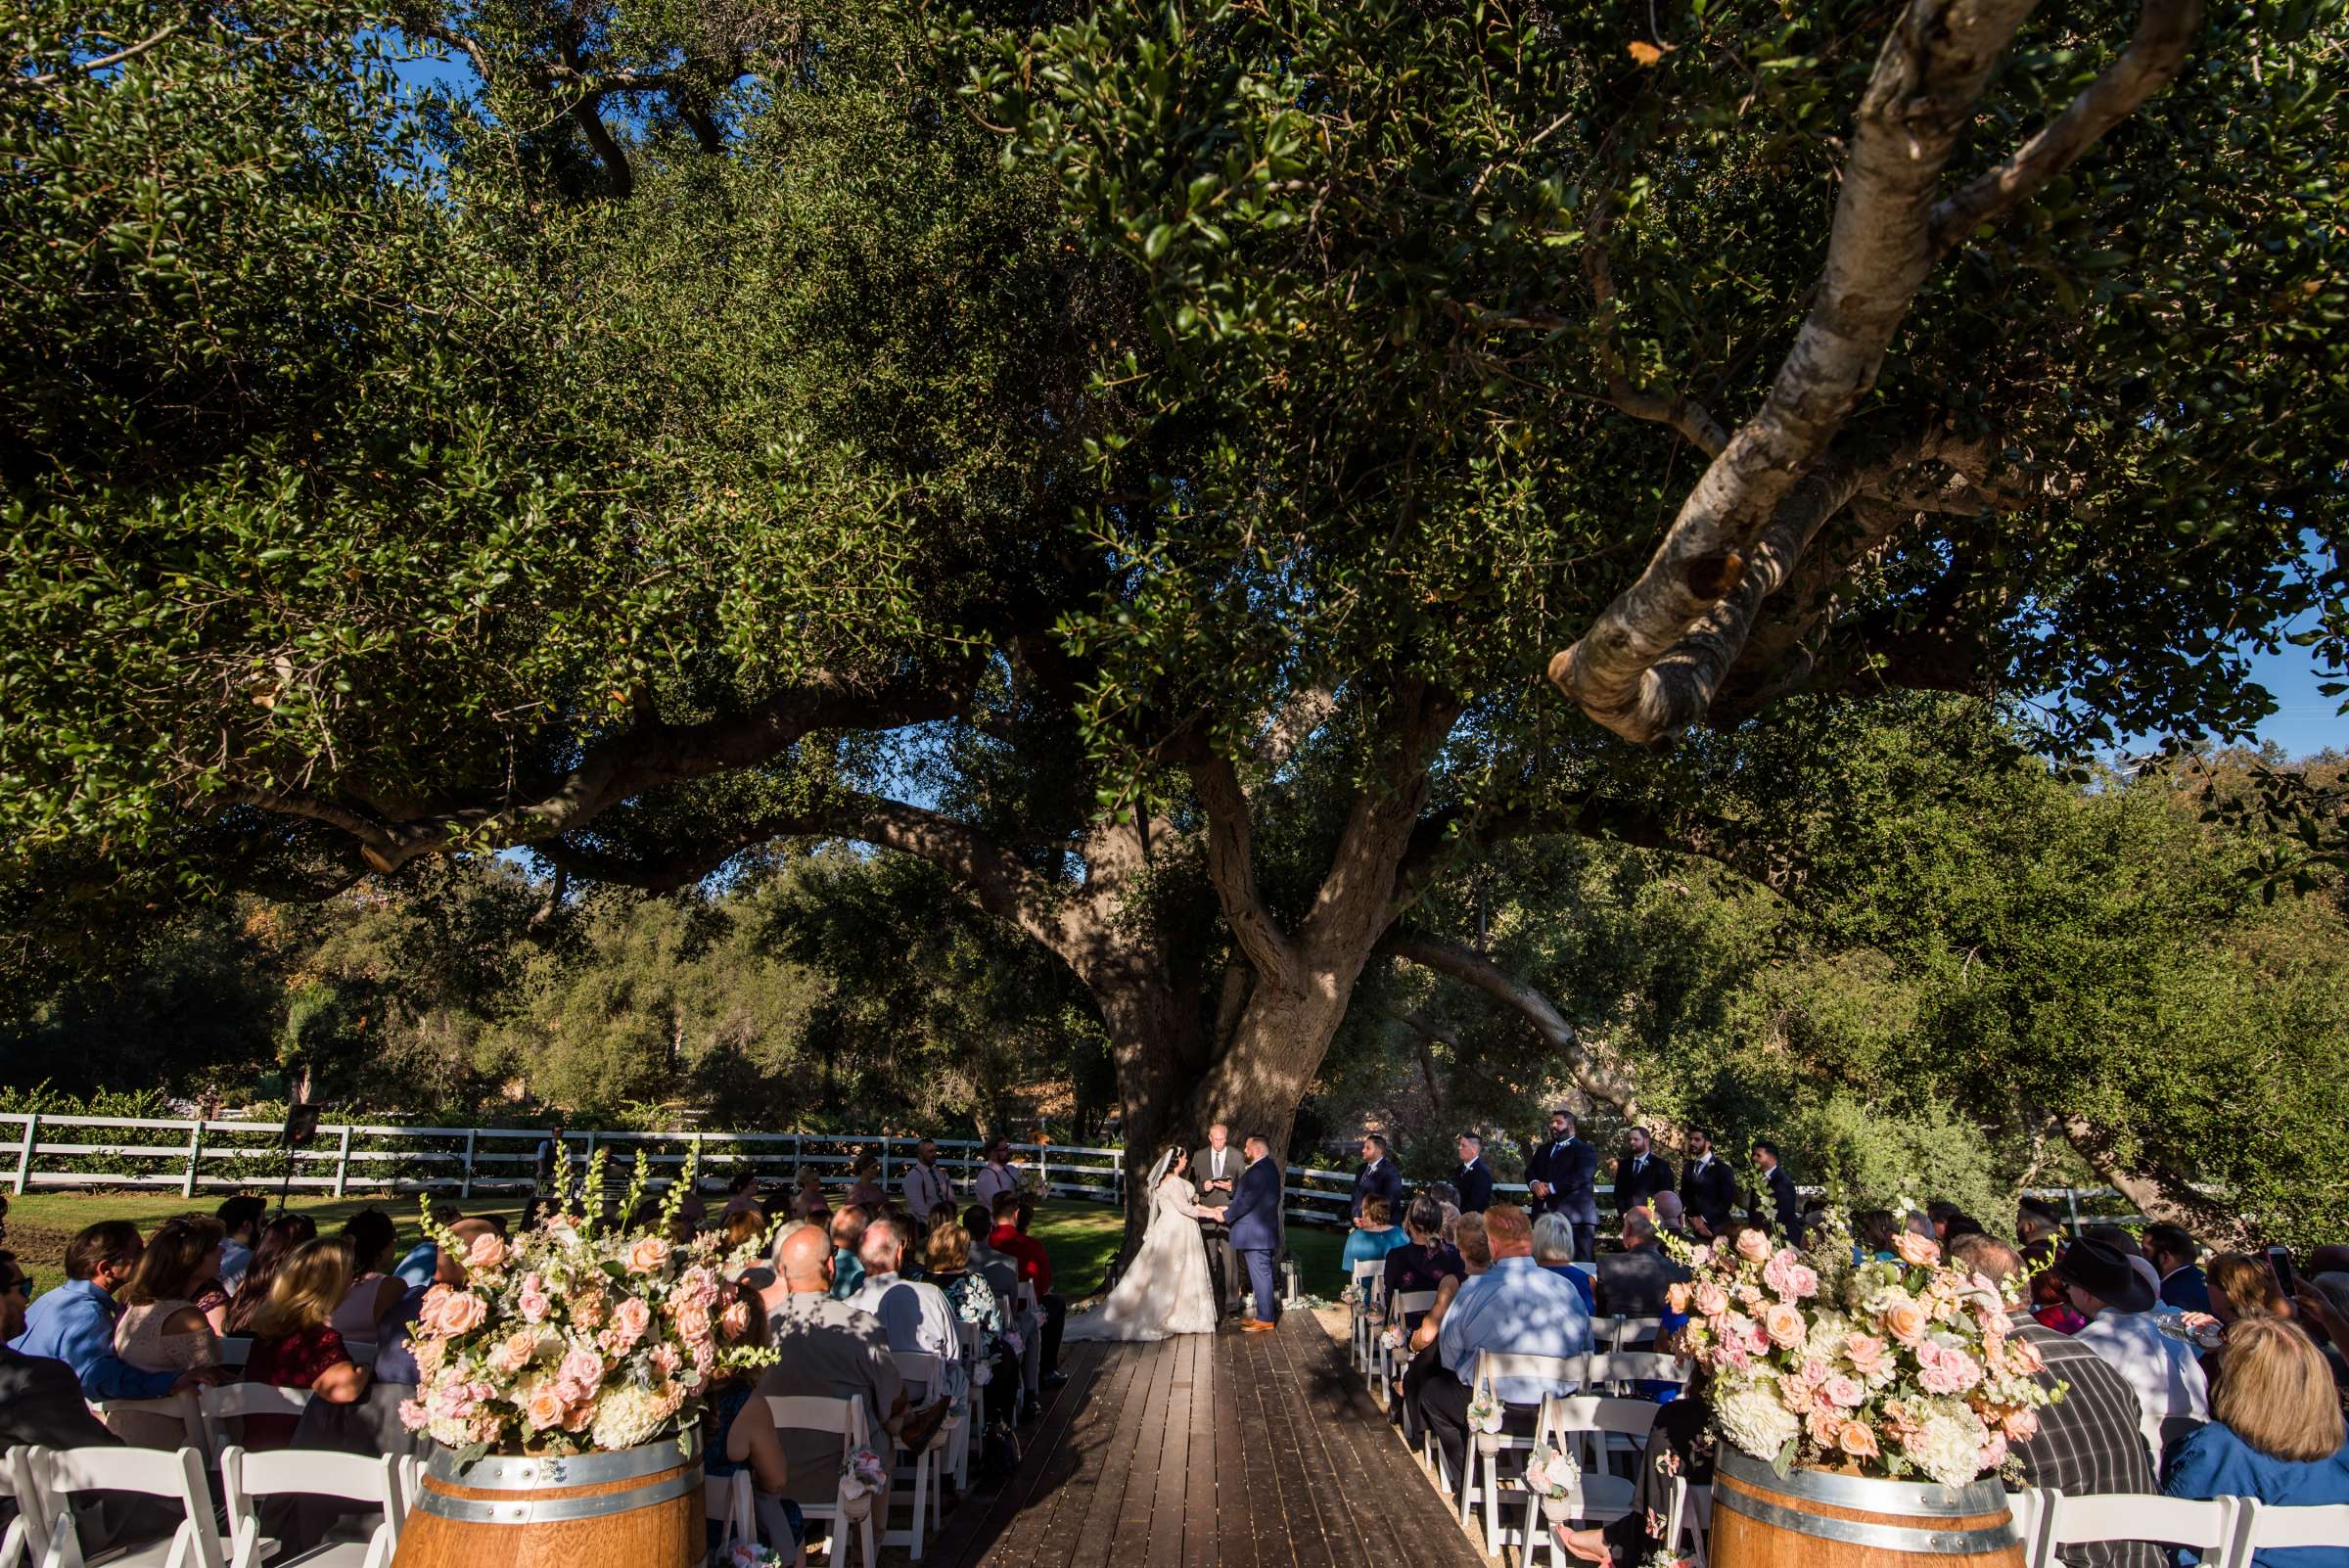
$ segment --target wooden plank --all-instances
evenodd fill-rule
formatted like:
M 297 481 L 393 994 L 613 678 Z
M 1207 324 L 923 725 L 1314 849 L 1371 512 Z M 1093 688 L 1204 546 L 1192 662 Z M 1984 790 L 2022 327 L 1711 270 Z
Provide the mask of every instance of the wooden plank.
M 1229 1347 L 1229 1359 L 1235 1389 L 1242 1442 L 1250 1447 L 1250 1461 L 1242 1477 L 1250 1540 L 1260 1568 L 1296 1568 L 1297 1556 L 1291 1531 L 1283 1510 L 1271 1420 L 1267 1410 L 1267 1395 L 1257 1336 L 1234 1330 Z
M 1126 1511 L 1131 1476 L 1147 1414 L 1171 1385 L 1173 1356 L 1168 1342 L 1130 1347 L 1124 1353 L 1137 1363 L 1132 1383 L 1121 1406 L 1110 1441 L 1103 1450 L 1099 1476 L 1069 1552 L 1068 1568 L 1084 1568 L 1107 1563 L 1123 1530 L 1129 1554 L 1134 1544 L 1131 1533 L 1138 1522 Z
M 1218 1500 L 1220 1415 L 1230 1393 L 1216 1335 L 1200 1336 L 1190 1415 L 1189 1450 L 1183 1505 L 1186 1525 L 1182 1568 L 1208 1568 L 1221 1562 L 1239 1568 L 1236 1552 L 1226 1558 L 1221 1551 L 1224 1511 Z
M 1335 1568 L 1344 1555 L 1340 1545 L 1346 1537 L 1325 1519 L 1319 1494 L 1337 1478 L 1308 1473 L 1303 1458 L 1293 1391 L 1282 1383 L 1270 1347 L 1277 1334 L 1250 1335 L 1244 1347 L 1246 1371 L 1260 1389 L 1260 1407 L 1277 1499 L 1272 1517 L 1260 1522 L 1284 1532 L 1297 1568 Z
M 1196 1390 L 1198 1348 L 1202 1336 L 1186 1335 L 1170 1342 L 1174 1365 L 1167 1397 L 1143 1414 L 1144 1428 L 1136 1460 L 1155 1474 L 1149 1510 L 1149 1539 L 1144 1558 L 1147 1568 L 1181 1568 L 1185 1533 L 1191 1401 Z
M 1054 1461 L 1061 1474 L 1038 1528 L 1038 1537 L 1026 1562 L 1036 1568 L 1067 1568 L 1073 1563 L 1076 1545 L 1100 1485 L 1107 1457 L 1138 1382 L 1146 1378 L 1146 1360 L 1133 1347 L 1120 1346 L 1110 1353 L 1112 1364 L 1104 1373 L 1096 1405 L 1068 1435 L 1062 1456 Z
M 1407 1561 L 1437 1563 L 1459 1561 L 1464 1542 L 1449 1507 L 1427 1505 L 1437 1495 L 1407 1454 L 1354 1368 L 1347 1352 L 1316 1327 L 1294 1338 L 1285 1335 L 1282 1349 L 1296 1365 L 1301 1391 L 1309 1391 L 1314 1417 L 1310 1426 L 1331 1464 L 1360 1478 L 1361 1508 L 1358 1521 L 1370 1540 L 1386 1539 Z
M 1062 1364 L 1071 1381 L 1051 1399 L 1038 1422 L 1024 1431 L 1023 1462 L 1015 1474 L 991 1491 L 976 1493 L 948 1516 L 935 1545 L 925 1558 L 952 1568 L 1009 1559 L 1018 1553 L 1020 1527 L 1028 1521 L 1039 1493 L 1050 1498 L 1049 1479 L 1073 1422 L 1098 1410 L 1095 1401 L 1106 1367 L 1105 1346 L 1082 1344 L 1065 1347 Z

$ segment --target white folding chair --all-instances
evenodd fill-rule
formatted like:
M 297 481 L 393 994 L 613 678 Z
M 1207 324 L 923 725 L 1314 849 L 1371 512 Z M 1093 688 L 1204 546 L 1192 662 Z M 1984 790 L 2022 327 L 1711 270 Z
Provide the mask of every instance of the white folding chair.
M 1515 1536 L 1501 1516 L 1499 1499 L 1504 1484 L 1522 1486 L 1522 1460 L 1532 1453 L 1533 1438 L 1504 1432 L 1493 1436 L 1471 1433 L 1458 1485 L 1459 1519 L 1464 1528 L 1469 1525 L 1472 1510 L 1481 1503 L 1485 1514 L 1484 1528 L 1488 1556 L 1497 1556 L 1503 1536 Z M 1540 1380 L 1580 1384 L 1587 1357 L 1567 1358 L 1489 1351 L 1478 1354 L 1472 1399 L 1490 1398 L 1498 1403 L 1495 1388 L 1502 1380 Z M 1519 1473 L 1513 1482 L 1503 1476 L 1502 1457 L 1506 1453 Z
M 29 1453 L 29 1480 L 43 1512 L 49 1536 L 42 1568 L 83 1568 L 70 1501 L 74 1495 L 92 1492 L 128 1492 L 172 1499 L 180 1504 L 183 1518 L 171 1536 L 107 1556 L 108 1568 L 227 1568 L 223 1545 L 215 1524 L 211 1498 L 205 1481 L 203 1453 L 191 1447 L 170 1452 L 123 1447 L 94 1447 L 58 1451 L 35 1448 Z
M 1687 1373 L 1677 1357 L 1650 1352 L 1622 1351 L 1591 1355 L 1588 1360 L 1587 1381 L 1594 1391 L 1617 1396 L 1627 1395 L 1633 1382 L 1651 1381 L 1685 1384 Z
M 1386 1326 L 1401 1329 L 1406 1337 L 1406 1346 L 1392 1348 L 1385 1345 L 1382 1332 L 1377 1341 L 1374 1371 L 1377 1394 L 1382 1404 L 1392 1408 L 1401 1375 L 1408 1360 L 1407 1334 L 1414 1320 L 1433 1309 L 1439 1293 L 1435 1291 L 1400 1292 L 1387 1300 L 1384 1315 Z M 1412 1441 L 1406 1412 L 1404 1429 L 1406 1444 Z
M 2253 1498 L 2236 1499 L 2238 1513 L 2235 1540 L 2230 1562 L 2236 1568 L 2248 1568 L 2254 1551 L 2270 1548 L 2339 1547 L 2349 1544 L 2349 1504 L 2287 1506 L 2263 1504 Z
M 295 1559 L 277 1558 L 279 1568 L 296 1561 L 307 1568 L 389 1568 L 407 1513 L 399 1456 L 377 1457 L 316 1450 L 253 1453 L 232 1444 L 220 1453 L 220 1471 L 229 1541 L 230 1568 L 256 1568 L 273 1553 L 276 1544 L 262 1537 L 254 1499 L 288 1495 L 337 1498 L 370 1505 L 382 1515 L 366 1541 L 331 1541 Z
M 1357 1298 L 1351 1308 L 1350 1331 L 1353 1361 L 1358 1370 L 1367 1376 L 1370 1369 L 1371 1326 L 1373 1314 L 1383 1296 L 1384 1259 L 1358 1261 L 1351 1268 L 1351 1286 Z
M 142 1413 L 167 1417 L 180 1423 L 184 1434 L 183 1442 L 205 1449 L 205 1432 L 197 1393 L 190 1388 L 171 1395 L 153 1400 L 114 1400 L 91 1402 L 91 1407 L 110 1428 L 121 1435 L 113 1418 L 125 1413 Z
M 48 1541 L 46 1512 L 32 1486 L 29 1471 L 31 1450 L 26 1446 L 13 1446 L 0 1454 L 0 1497 L 14 1500 L 17 1513 L 0 1536 L 0 1568 L 25 1568 L 47 1555 Z
M 1713 1492 L 1709 1485 L 1690 1486 L 1684 1476 L 1676 1475 L 1672 1481 L 1667 1513 L 1667 1557 L 1687 1562 L 1690 1568 L 1707 1568 Z
M 852 1453 L 868 1446 L 868 1431 L 862 1400 L 807 1396 L 766 1396 L 767 1405 L 777 1430 L 809 1430 L 841 1434 L 841 1463 L 844 1467 Z M 829 1527 L 821 1560 L 830 1566 L 847 1560 L 842 1543 L 851 1523 L 843 1514 L 837 1499 L 832 1503 L 801 1505 L 804 1518 L 809 1522 L 827 1522 Z M 873 1519 L 869 1515 L 857 1524 L 863 1568 L 876 1568 L 877 1558 Z M 886 1506 L 886 1498 L 874 1499 L 876 1511 Z
M 757 1541 L 757 1528 L 751 1480 L 748 1471 L 738 1471 L 729 1476 L 706 1476 L 704 1490 L 706 1521 L 724 1525 L 712 1560 L 722 1561 L 736 1542 Z
M 2105 1494 L 2067 1496 L 2054 1488 L 2042 1491 L 2037 1539 L 2029 1557 L 2032 1568 L 2046 1568 L 2054 1561 L 2054 1548 L 2079 1542 L 2149 1542 L 2176 1545 L 2207 1553 L 2228 1550 L 2235 1542 L 2238 1498 L 2193 1500 L 2140 1494 Z M 2216 1560 L 2220 1568 L 2237 1568 L 2238 1560 L 2231 1553 Z
M 278 1414 L 299 1417 L 312 1399 L 312 1391 L 261 1383 L 236 1382 L 204 1387 L 198 1400 L 201 1411 L 200 1440 L 207 1458 L 215 1462 L 235 1439 L 226 1422 L 252 1414 Z
M 1584 1394 L 1543 1400 L 1533 1447 L 1551 1446 L 1575 1462 L 1579 1472 L 1577 1489 L 1571 1500 L 1571 1518 L 1599 1524 L 1632 1511 L 1636 1483 L 1604 1468 L 1606 1442 L 1616 1437 L 1646 1438 L 1659 1408 L 1651 1402 Z M 1564 1560 L 1544 1522 L 1541 1499 L 1528 1491 L 1522 1562 L 1532 1562 L 1534 1542 L 1543 1542 L 1554 1568 Z M 1489 1521 L 1488 1540 L 1496 1538 Z
M 899 1447 L 898 1471 L 910 1473 L 913 1485 L 911 1494 L 912 1513 L 909 1531 L 900 1532 L 885 1528 L 880 1543 L 885 1545 L 906 1545 L 911 1560 L 919 1561 L 924 1553 L 925 1528 L 936 1529 L 941 1522 L 940 1474 L 943 1451 L 952 1442 L 948 1428 L 961 1418 L 949 1415 L 926 1448 L 914 1453 Z M 944 1358 L 924 1353 L 893 1352 L 893 1359 L 906 1387 L 909 1406 L 918 1408 L 948 1393 L 949 1385 Z
M 970 1488 L 969 1469 L 973 1435 L 984 1407 L 984 1395 L 976 1374 L 983 1355 L 982 1332 L 979 1323 L 957 1319 L 958 1344 L 970 1400 L 968 1418 L 955 1422 L 946 1463 L 953 1472 L 958 1493 L 967 1494 Z

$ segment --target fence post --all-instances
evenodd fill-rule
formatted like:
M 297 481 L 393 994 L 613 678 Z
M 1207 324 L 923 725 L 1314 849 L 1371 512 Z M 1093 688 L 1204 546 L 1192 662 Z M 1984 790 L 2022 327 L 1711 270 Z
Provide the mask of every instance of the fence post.
M 881 1140 L 881 1150 L 880 1154 L 882 1186 L 886 1189 L 890 1179 L 890 1146 L 892 1140 L 888 1134 L 884 1133 Z
M 692 1135 L 690 1153 L 686 1169 L 691 1175 L 692 1178 L 689 1190 L 698 1192 L 704 1145 L 703 1133 L 698 1127 Z
M 2077 1200 L 2078 1196 L 2077 1189 L 2068 1186 L 2064 1189 L 2072 1235 L 2076 1237 L 2081 1233 L 2081 1223 Z
M 471 1195 L 478 1134 L 479 1129 L 468 1128 L 466 1131 L 462 1170 L 460 1179 L 460 1201 L 469 1200 Z
M 27 1114 L 14 1180 L 14 1191 L 19 1197 L 26 1192 L 30 1167 L 36 1143 L 40 1115 L 36 1111 Z
M 199 1164 L 202 1152 L 203 1118 L 199 1117 L 192 1123 L 182 1193 L 183 1198 L 193 1198 L 197 1192 Z
M 1045 1200 L 1049 1200 L 1051 1193 L 1048 1161 L 1048 1144 L 1042 1140 L 1042 1135 L 1039 1130 L 1038 1155 L 1038 1173 L 1039 1196 Z
M 351 1138 L 351 1129 L 345 1124 L 340 1130 L 337 1164 L 333 1191 L 336 1199 L 341 1200 L 346 1196 L 348 1167 Z

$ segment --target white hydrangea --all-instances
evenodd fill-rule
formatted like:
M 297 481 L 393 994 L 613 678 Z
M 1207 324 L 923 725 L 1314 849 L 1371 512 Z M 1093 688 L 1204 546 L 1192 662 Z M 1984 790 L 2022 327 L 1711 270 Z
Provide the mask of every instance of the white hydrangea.
M 1970 1484 L 1981 1472 L 1981 1453 L 1988 1441 L 1988 1432 L 1978 1417 L 1964 1406 L 1952 1404 L 1926 1417 L 1919 1432 L 1903 1444 L 1905 1453 L 1938 1484 L 1955 1488 Z
M 1715 1413 L 1721 1431 L 1739 1451 L 1760 1459 L 1773 1460 L 1800 1430 L 1800 1420 L 1785 1407 L 1773 1382 L 1761 1380 L 1723 1396 L 1716 1403 Z
M 632 1448 L 652 1440 L 672 1409 L 652 1390 L 627 1383 L 608 1387 L 597 1399 L 590 1436 L 594 1450 L 612 1452 Z

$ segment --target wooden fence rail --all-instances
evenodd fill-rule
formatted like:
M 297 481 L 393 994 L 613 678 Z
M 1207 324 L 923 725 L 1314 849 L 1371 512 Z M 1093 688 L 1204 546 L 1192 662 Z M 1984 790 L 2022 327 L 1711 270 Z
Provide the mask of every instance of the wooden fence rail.
M 88 1117 L 42 1113 L 0 1113 L 0 1180 L 18 1194 L 44 1188 L 175 1188 L 183 1195 L 279 1185 L 343 1197 L 353 1193 L 445 1191 L 467 1201 L 477 1193 L 529 1191 L 544 1129 L 323 1124 L 312 1146 L 289 1154 L 278 1146 L 276 1126 L 247 1121 Z M 853 1163 L 869 1155 L 881 1163 L 883 1185 L 894 1186 L 913 1161 L 920 1138 L 888 1134 L 587 1130 L 565 1134 L 575 1161 L 609 1148 L 616 1164 L 644 1159 L 659 1188 L 674 1180 L 662 1173 L 697 1155 L 701 1186 L 715 1191 L 746 1165 L 776 1180 L 811 1169 L 835 1188 L 852 1180 Z M 1023 1181 L 1048 1196 L 1120 1203 L 1126 1178 L 1121 1149 L 1029 1141 L 1011 1145 Z M 1284 1214 L 1303 1223 L 1343 1225 L 1351 1209 L 1352 1172 L 1290 1166 L 1284 1172 Z M 2075 1229 L 2086 1219 L 2138 1222 L 2109 1188 L 2040 1188 L 2034 1194 L 2066 1207 Z M 982 1162 L 978 1140 L 939 1138 L 940 1162 L 965 1186 Z M 1523 1194 L 1522 1183 L 1497 1183 L 1496 1195 Z

